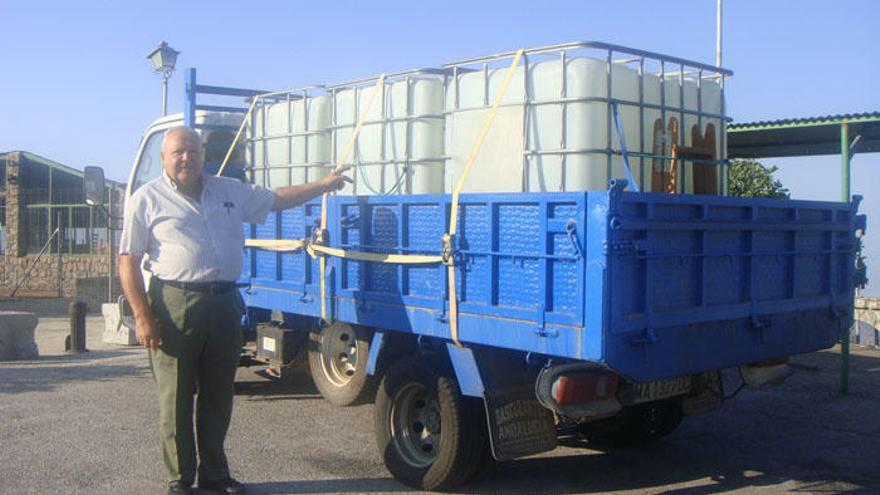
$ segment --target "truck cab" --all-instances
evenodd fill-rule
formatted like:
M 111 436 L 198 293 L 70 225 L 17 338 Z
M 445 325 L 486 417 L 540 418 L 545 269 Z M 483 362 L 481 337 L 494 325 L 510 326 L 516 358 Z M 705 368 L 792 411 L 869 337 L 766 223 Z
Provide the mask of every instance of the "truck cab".
M 206 173 L 216 173 L 223 163 L 248 111 L 247 106 L 253 97 L 267 92 L 259 90 L 201 85 L 197 84 L 196 68 L 187 68 L 185 72 L 185 95 L 183 112 L 165 116 L 154 121 L 148 126 L 142 138 L 130 175 L 126 191 L 126 199 L 145 183 L 159 176 L 162 170 L 161 149 L 164 132 L 174 127 L 185 126 L 195 129 L 201 136 L 206 148 L 205 169 Z M 245 180 L 245 147 L 239 143 L 230 156 L 222 175 Z M 208 104 L 200 100 L 210 100 L 212 104 Z M 213 104 L 218 101 L 224 105 Z
M 126 193 L 126 200 L 141 186 L 160 175 L 163 168 L 161 154 L 162 143 L 165 132 L 170 129 L 184 125 L 184 113 L 177 113 L 156 120 L 149 125 L 143 136 L 129 177 Z M 243 118 L 241 114 L 229 112 L 216 112 L 200 110 L 196 112 L 196 130 L 201 136 L 206 148 L 205 161 L 205 169 L 207 173 L 215 174 L 221 165 L 235 137 L 236 132 Z M 245 160 L 243 146 L 236 146 L 222 175 L 245 180 L 244 166 Z

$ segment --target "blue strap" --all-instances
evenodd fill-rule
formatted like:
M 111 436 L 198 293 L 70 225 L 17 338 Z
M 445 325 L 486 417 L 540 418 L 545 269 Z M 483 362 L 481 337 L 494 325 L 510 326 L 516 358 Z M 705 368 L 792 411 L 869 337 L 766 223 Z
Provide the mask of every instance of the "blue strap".
M 611 102 L 613 110 L 614 120 L 621 147 L 621 151 L 628 179 L 631 189 L 635 192 L 640 192 L 638 185 L 634 179 L 629 162 L 625 138 L 621 125 L 618 109 L 618 105 L 616 100 L 612 100 Z

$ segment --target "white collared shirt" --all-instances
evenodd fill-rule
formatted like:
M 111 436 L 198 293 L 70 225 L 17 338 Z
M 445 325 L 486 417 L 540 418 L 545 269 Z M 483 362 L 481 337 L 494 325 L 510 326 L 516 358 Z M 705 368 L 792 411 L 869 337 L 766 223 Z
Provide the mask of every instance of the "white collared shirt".
M 119 253 L 145 256 L 145 268 L 160 279 L 186 282 L 235 281 L 241 273 L 244 241 L 243 222 L 263 224 L 277 197 L 273 191 L 229 178 L 204 174 L 200 201 L 196 201 L 177 190 L 177 184 L 163 172 L 161 176 L 145 184 L 133 194 L 126 205 L 123 230 L 121 235 Z

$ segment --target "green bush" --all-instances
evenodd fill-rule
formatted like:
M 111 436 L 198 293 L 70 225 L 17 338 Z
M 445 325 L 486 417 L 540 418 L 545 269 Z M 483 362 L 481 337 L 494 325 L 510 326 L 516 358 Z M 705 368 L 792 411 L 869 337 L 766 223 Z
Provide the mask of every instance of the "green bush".
M 779 169 L 774 166 L 766 167 L 755 160 L 734 160 L 728 170 L 728 180 L 729 196 L 738 197 L 789 198 L 789 190 L 783 186 L 779 180 L 772 176 Z

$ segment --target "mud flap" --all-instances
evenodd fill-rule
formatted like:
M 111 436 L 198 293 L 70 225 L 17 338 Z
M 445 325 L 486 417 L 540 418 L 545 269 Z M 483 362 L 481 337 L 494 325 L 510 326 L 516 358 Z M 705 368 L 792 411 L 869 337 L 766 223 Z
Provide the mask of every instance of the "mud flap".
M 683 414 L 688 415 L 692 415 L 711 411 L 719 408 L 723 405 L 722 393 L 723 391 L 720 372 L 709 372 L 693 376 L 690 393 L 683 398 L 682 405 Z
M 501 389 L 486 390 L 484 397 L 493 456 L 496 460 L 502 461 L 553 450 L 556 446 L 557 434 L 553 413 L 541 405 L 536 399 L 533 385 L 523 385 Z

